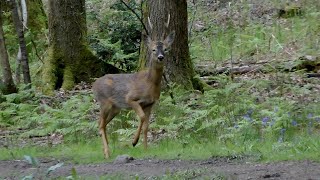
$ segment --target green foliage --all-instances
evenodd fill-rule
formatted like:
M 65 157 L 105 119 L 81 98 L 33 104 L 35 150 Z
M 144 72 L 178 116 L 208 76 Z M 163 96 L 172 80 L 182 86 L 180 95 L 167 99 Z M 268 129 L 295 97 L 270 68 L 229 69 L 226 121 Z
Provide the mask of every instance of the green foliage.
M 16 44 L 18 41 L 18 37 L 17 39 L 15 28 L 13 24 L 11 21 L 12 17 L 11 16 L 11 12 L 4 12 L 3 15 L 3 27 L 6 43 L 6 47 L 9 54 L 10 54 L 17 51 L 18 50 L 18 46 L 17 48 Z
M 216 79 L 220 85 L 219 88 L 208 90 L 202 95 L 190 92 L 184 92 L 179 88 L 174 90 L 176 105 L 172 105 L 170 96 L 163 95 L 156 109 L 156 122 L 151 125 L 151 129 L 162 129 L 168 133 L 167 137 L 175 137 L 176 140 L 182 143 L 189 143 L 191 139 L 197 139 L 198 141 L 209 142 L 215 139 L 219 142 L 237 144 L 242 147 L 246 143 L 250 143 L 255 141 L 263 143 L 267 142 L 272 143 L 278 143 L 291 142 L 297 137 L 304 134 L 313 135 L 318 131 L 320 120 L 319 116 L 320 112 L 317 107 L 317 103 L 304 103 L 294 100 L 289 100 L 280 96 L 268 97 L 261 102 L 256 100 L 262 98 L 260 93 L 256 94 L 251 92 L 263 92 L 267 89 L 271 88 L 288 90 L 287 87 L 277 88 L 283 86 L 267 80 L 231 82 L 224 76 L 218 76 Z M 294 86 L 290 85 L 289 91 L 298 94 L 304 91 L 292 91 Z M 314 100 L 320 98 L 313 96 Z M 269 92 L 265 92 L 267 97 Z
M 255 58 L 275 56 L 278 58 L 286 60 L 287 56 L 282 55 L 284 52 L 292 55 L 305 54 L 316 54 L 319 50 L 319 43 L 316 37 L 319 32 L 319 27 L 317 21 L 320 15 L 315 6 L 319 6 L 318 2 L 311 6 L 311 2 L 304 4 L 305 13 L 303 17 L 299 16 L 295 16 L 289 19 L 280 19 L 271 13 L 273 10 L 267 4 L 272 2 L 265 2 L 260 8 L 252 9 L 247 1 L 239 3 L 236 2 L 228 8 L 220 8 L 218 14 L 225 14 L 223 18 L 216 15 L 217 13 L 201 14 L 196 14 L 200 17 L 194 17 L 201 20 L 208 26 L 202 31 L 195 31 L 192 37 L 190 37 L 190 49 L 192 57 L 196 62 L 200 62 L 204 60 L 211 60 L 217 63 L 231 58 L 244 60 L 248 59 L 259 60 Z M 262 11 L 264 10 L 269 13 L 263 13 L 257 18 L 254 11 Z M 298 48 L 291 52 L 286 48 L 293 47 Z M 211 19 L 216 19 L 213 24 Z
M 292 151 L 296 154 L 303 152 L 307 152 L 303 157 L 314 157 L 315 150 L 320 144 L 317 135 L 320 125 L 320 112 L 317 104 L 319 97 L 313 96 L 314 102 L 303 103 L 293 99 L 287 99 L 281 95 L 288 91 L 297 95 L 308 93 L 308 87 L 302 88 L 297 85 L 284 85 L 279 83 L 285 82 L 287 77 L 278 76 L 278 81 L 264 80 L 233 82 L 228 76 L 223 75 L 214 77 L 220 87 L 208 90 L 203 94 L 183 90 L 183 88 L 175 87 L 173 91 L 176 105 L 172 104 L 172 98 L 164 93 L 155 108 L 153 121 L 150 125 L 150 132 L 165 132 L 159 134 L 158 146 L 151 147 L 150 153 L 144 153 L 141 146 L 137 148 L 131 148 L 131 141 L 139 122 L 134 111 L 124 111 L 109 123 L 107 132 L 109 136 L 110 144 L 113 155 L 130 152 L 135 157 L 141 157 L 157 155 L 161 157 L 174 158 L 180 153 L 186 158 L 199 158 L 199 155 L 208 157 L 214 155 L 261 154 L 261 160 L 266 159 L 270 152 L 279 151 L 278 155 L 272 158 L 283 158 L 282 150 Z M 97 133 L 98 106 L 94 104 L 92 94 L 86 91 L 80 91 L 70 96 L 65 96 L 62 91 L 53 98 L 38 93 L 33 89 L 21 91 L 17 94 L 5 95 L 6 101 L 1 103 L 0 124 L 2 128 L 15 129 L 26 129 L 18 138 L 38 136 L 45 136 L 49 134 L 59 134 L 63 135 L 65 143 L 72 142 L 82 142 L 86 144 L 76 144 L 72 148 L 63 145 L 51 153 L 59 155 L 62 148 L 65 155 L 73 156 L 75 161 L 81 155 L 84 162 L 102 161 L 101 140 Z M 269 93 L 274 91 L 282 91 L 277 95 Z M 166 141 L 167 138 L 174 139 L 174 142 Z M 85 142 L 95 140 L 93 145 Z M 304 146 L 311 147 L 304 150 Z M 262 143 L 265 149 L 261 150 Z M 171 149 L 176 146 L 176 150 Z
M 93 106 L 92 96 L 86 93 L 82 94 L 80 93 L 68 99 L 61 99 L 63 102 L 58 99 L 55 102 L 55 98 L 45 96 L 36 93 L 34 89 L 21 91 L 17 94 L 6 95 L 6 102 L 1 103 L 0 122 L 0 127 L 12 127 L 30 130 L 20 135 L 23 137 L 36 136 L 45 136 L 49 134 L 56 133 L 65 135 L 66 140 L 79 141 L 80 136 L 90 138 L 88 137 L 96 136 L 97 132 L 96 130 L 97 126 L 96 120 L 92 113 L 92 104 Z
M 30 156 L 24 155 L 24 159 L 30 164 L 34 167 L 38 167 L 39 165 L 39 163 L 38 159 L 32 156 Z
M 107 62 L 113 64 L 119 68 L 126 71 L 131 71 L 135 69 L 137 64 L 139 47 L 140 47 L 141 26 L 133 13 L 128 10 L 120 1 L 110 2 L 110 5 L 107 10 L 102 13 L 98 13 L 97 9 L 101 9 L 99 7 L 105 3 L 101 1 L 92 1 L 92 4 L 89 5 L 87 17 L 91 25 L 95 27 L 95 29 L 90 28 L 89 24 L 89 40 L 91 48 L 95 51 L 96 55 L 102 60 Z M 130 1 L 129 6 L 136 9 L 138 5 L 134 1 Z

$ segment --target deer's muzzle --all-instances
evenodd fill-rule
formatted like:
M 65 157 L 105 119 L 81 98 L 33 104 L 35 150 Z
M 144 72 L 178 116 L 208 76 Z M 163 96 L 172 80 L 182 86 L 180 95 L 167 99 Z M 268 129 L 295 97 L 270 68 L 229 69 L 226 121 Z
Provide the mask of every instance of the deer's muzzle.
M 165 58 L 164 57 L 162 54 L 159 54 L 157 58 L 159 58 L 157 59 L 161 61 Z

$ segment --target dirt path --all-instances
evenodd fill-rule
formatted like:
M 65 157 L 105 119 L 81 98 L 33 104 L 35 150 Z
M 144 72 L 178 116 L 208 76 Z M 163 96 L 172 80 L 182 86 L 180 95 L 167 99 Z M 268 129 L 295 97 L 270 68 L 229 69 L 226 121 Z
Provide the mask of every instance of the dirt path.
M 95 179 L 97 177 L 109 175 L 117 178 L 130 179 L 137 176 L 143 179 L 150 179 L 150 177 L 157 177 L 161 180 L 161 177 L 175 177 L 178 179 L 182 178 L 187 179 L 202 178 L 219 179 L 298 179 L 296 180 L 304 179 L 313 180 L 320 179 L 320 163 L 308 161 L 293 161 L 273 163 L 252 163 L 244 161 L 232 160 L 225 158 L 214 158 L 206 160 L 169 160 L 147 159 L 139 159 L 126 163 L 106 163 L 79 165 L 66 163 L 61 167 L 50 173 L 49 178 L 60 177 L 66 177 L 71 175 L 72 167 L 76 170 L 77 176 L 84 177 L 91 177 Z M 44 179 L 46 176 L 46 172 L 49 167 L 58 163 L 60 161 L 54 160 L 46 160 L 42 159 L 38 168 L 33 167 L 25 161 L 0 161 L 0 179 L 20 179 L 25 176 L 33 174 L 36 179 Z

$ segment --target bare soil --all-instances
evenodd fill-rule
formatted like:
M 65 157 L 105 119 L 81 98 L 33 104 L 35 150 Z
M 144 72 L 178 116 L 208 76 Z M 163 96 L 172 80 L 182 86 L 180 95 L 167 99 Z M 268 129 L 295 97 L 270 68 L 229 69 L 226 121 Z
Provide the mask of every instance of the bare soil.
M 86 179 L 91 177 L 92 178 L 97 179 L 102 176 L 107 177 L 113 177 L 117 179 L 131 179 L 137 176 L 142 179 L 151 179 L 169 177 L 188 179 L 205 179 L 203 178 L 217 179 L 295 179 L 299 180 L 304 179 L 313 180 L 320 179 L 320 163 L 305 160 L 303 161 L 293 161 L 266 163 L 247 162 L 246 160 L 240 160 L 228 158 L 222 158 L 218 157 L 205 160 L 170 160 L 148 159 L 136 159 L 129 162 L 117 163 L 111 162 L 92 164 L 83 164 L 79 165 L 70 163 L 66 163 L 61 167 L 53 171 L 47 176 L 46 172 L 49 167 L 62 161 L 51 159 L 41 159 L 38 167 L 34 167 L 23 160 L 0 161 L 0 179 L 21 179 L 26 176 L 33 175 L 35 179 L 49 179 L 61 177 L 65 178 L 72 175 L 72 168 L 74 168 L 77 176 Z

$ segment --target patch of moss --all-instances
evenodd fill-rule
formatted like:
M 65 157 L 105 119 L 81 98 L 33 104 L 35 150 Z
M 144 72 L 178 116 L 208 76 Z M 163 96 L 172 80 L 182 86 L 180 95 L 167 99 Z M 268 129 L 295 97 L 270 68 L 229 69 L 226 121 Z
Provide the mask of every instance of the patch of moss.
M 193 89 L 201 91 L 203 93 L 204 91 L 205 83 L 201 80 L 199 76 L 195 76 L 191 79 L 192 83 Z
M 55 87 L 55 84 L 57 80 L 56 73 L 57 69 L 56 65 L 58 61 L 59 53 L 54 52 L 52 45 L 48 50 L 48 55 L 44 62 L 42 73 L 42 82 L 43 84 L 42 89 L 43 93 L 48 95 L 52 94 Z
M 66 66 L 64 69 L 63 78 L 62 89 L 66 90 L 70 90 L 74 87 L 75 83 L 74 79 L 74 75 L 72 71 L 72 67 L 70 67 L 70 65 Z
M 27 1 L 28 17 L 28 26 L 30 30 L 31 28 L 32 33 L 34 33 L 36 37 L 36 39 L 43 38 L 44 38 L 44 35 L 43 30 L 48 28 L 48 23 L 46 14 L 43 8 L 43 4 L 41 0 L 29 0 Z

